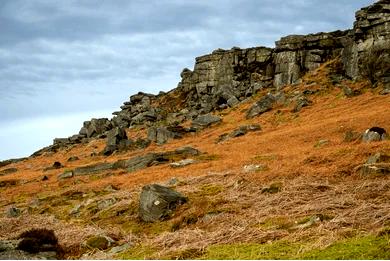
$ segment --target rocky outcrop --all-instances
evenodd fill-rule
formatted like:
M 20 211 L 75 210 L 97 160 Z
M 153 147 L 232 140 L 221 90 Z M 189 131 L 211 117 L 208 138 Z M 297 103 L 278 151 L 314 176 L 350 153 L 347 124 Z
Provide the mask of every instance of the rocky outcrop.
M 286 85 L 292 85 L 299 82 L 304 74 L 317 68 L 323 63 L 331 59 L 339 59 L 339 65 L 332 74 L 333 82 L 340 83 L 343 78 L 354 79 L 369 79 L 374 86 L 383 86 L 382 94 L 390 94 L 390 0 L 381 0 L 356 12 L 356 21 L 350 30 L 304 35 L 292 35 L 284 37 L 276 42 L 275 48 L 257 47 L 243 49 L 235 47 L 229 50 L 218 49 L 209 54 L 197 57 L 193 70 L 186 68 L 181 72 L 181 80 L 176 88 L 169 92 L 156 95 L 139 92 L 131 97 L 121 106 L 121 110 L 113 113 L 114 117 L 110 120 L 106 119 L 94 119 L 85 122 L 79 133 L 70 137 L 61 139 L 55 139 L 53 145 L 36 152 L 34 156 L 55 152 L 59 149 L 81 142 L 87 142 L 92 138 L 105 138 L 109 130 L 117 127 L 122 129 L 141 125 L 151 128 L 147 139 L 161 144 L 178 136 L 166 127 L 173 124 L 178 125 L 186 120 L 193 120 L 211 112 L 235 106 L 260 90 L 265 89 L 264 93 L 280 93 Z M 273 102 L 270 96 L 265 96 L 264 107 L 257 103 L 248 114 L 248 119 L 270 109 Z M 296 105 L 293 111 L 298 112 L 305 106 L 309 106 L 311 102 L 304 95 L 295 99 Z M 348 97 L 355 95 L 351 90 L 345 89 L 345 93 Z

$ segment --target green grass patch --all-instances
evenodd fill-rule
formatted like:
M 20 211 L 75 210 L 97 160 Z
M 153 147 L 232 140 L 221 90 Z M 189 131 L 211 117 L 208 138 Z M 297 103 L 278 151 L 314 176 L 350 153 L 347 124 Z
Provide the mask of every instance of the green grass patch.
M 156 251 L 153 247 L 150 246 L 141 245 L 134 247 L 133 247 L 126 251 L 114 257 L 116 258 L 113 259 L 128 260 L 141 260 L 152 259 L 153 255 L 157 252 Z
M 215 245 L 208 247 L 201 259 L 212 259 L 216 260 L 237 259 L 243 260 L 276 259 L 296 259 L 329 260 L 352 260 L 350 259 L 361 260 L 363 259 L 368 260 L 377 259 L 390 260 L 390 247 L 388 235 L 376 237 L 376 236 L 355 237 L 337 242 L 323 249 L 316 249 L 304 252 L 304 249 L 308 247 L 310 243 L 292 243 L 285 240 L 276 241 L 272 243 L 260 244 L 251 243 L 243 244 L 237 244 Z
M 300 244 L 291 244 L 285 241 L 279 241 L 274 243 L 268 244 L 236 244 L 218 245 L 210 246 L 207 250 L 204 256 L 200 259 L 224 260 L 231 259 L 247 260 L 268 259 L 293 259 L 297 256 L 300 249 Z
M 316 249 L 302 255 L 301 259 L 313 259 L 330 260 L 328 259 L 345 260 L 355 259 L 362 260 L 360 259 L 368 260 L 377 259 L 390 260 L 390 237 L 388 236 L 374 237 L 376 236 L 366 236 L 364 237 L 357 237 L 334 243 L 330 246 L 324 249 Z
M 209 184 L 205 184 L 199 189 L 201 190 L 200 193 L 201 194 L 205 196 L 209 196 L 216 195 L 224 191 L 224 187 L 219 185 Z

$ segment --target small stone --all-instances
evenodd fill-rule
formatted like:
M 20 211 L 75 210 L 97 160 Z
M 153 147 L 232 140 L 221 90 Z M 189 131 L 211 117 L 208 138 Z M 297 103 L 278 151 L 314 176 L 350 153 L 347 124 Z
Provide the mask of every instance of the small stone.
M 167 183 L 168 186 L 174 186 L 178 184 L 179 183 L 179 179 L 175 177 L 173 178 L 171 178 Z
M 49 180 L 48 175 L 47 177 L 46 175 L 42 177 L 41 180 L 41 181 L 45 181 Z
M 79 160 L 79 157 L 75 156 L 72 156 L 68 158 L 67 162 L 71 162 Z
M 319 148 L 329 144 L 329 140 L 319 140 L 314 146 L 315 148 Z
M 79 204 L 77 205 L 72 209 L 71 210 L 69 213 L 71 215 L 78 215 L 80 212 L 80 208 L 81 210 L 82 206 L 83 205 Z
M 261 164 L 255 165 L 256 164 L 252 164 L 250 165 L 246 165 L 243 167 L 243 171 L 246 173 L 261 171 L 265 171 L 269 169 L 268 168 L 266 165 Z
M 14 207 L 10 207 L 7 211 L 7 216 L 10 217 L 17 217 L 21 215 L 21 210 L 18 208 Z
M 113 247 L 109 252 L 109 253 L 113 254 L 117 254 L 127 250 L 131 248 L 133 246 L 129 243 L 126 243 L 120 246 Z
M 98 202 L 97 205 L 97 206 L 99 210 L 103 210 L 108 208 L 116 203 L 118 201 L 114 198 L 108 198 L 110 199 L 105 199 Z
M 58 175 L 57 178 L 59 180 L 61 180 L 71 178 L 74 176 L 73 173 L 73 171 L 65 171 L 65 172 Z
M 176 168 L 183 167 L 191 164 L 196 163 L 196 160 L 192 159 L 186 159 L 182 160 L 178 162 L 174 162 L 169 164 L 171 167 Z

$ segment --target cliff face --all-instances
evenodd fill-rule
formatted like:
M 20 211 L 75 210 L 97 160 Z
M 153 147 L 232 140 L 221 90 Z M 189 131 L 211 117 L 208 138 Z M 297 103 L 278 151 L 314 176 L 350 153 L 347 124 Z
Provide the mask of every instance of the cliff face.
M 292 35 L 284 37 L 277 41 L 275 48 L 257 47 L 245 49 L 234 47 L 230 50 L 217 49 L 210 54 L 196 58 L 194 69 L 184 69 L 181 74 L 182 78 L 177 87 L 168 93 L 161 93 L 157 95 L 139 93 L 130 97 L 130 101 L 125 102 L 120 111 L 114 113 L 113 120 L 103 119 L 95 119 L 85 122 L 79 134 L 66 139 L 56 139 L 54 143 L 58 145 L 87 142 L 89 138 L 99 137 L 112 128 L 116 127 L 125 128 L 136 125 L 153 126 L 193 119 L 200 115 L 233 106 L 262 89 L 279 92 L 287 85 L 297 83 L 305 73 L 315 69 L 328 60 L 338 58 L 342 64 L 343 70 L 339 76 L 348 79 L 357 80 L 367 78 L 373 83 L 382 82 L 386 88 L 390 90 L 390 0 L 381 0 L 370 6 L 356 12 L 356 20 L 351 30 L 305 35 Z M 104 122 L 104 128 L 99 128 L 99 122 Z

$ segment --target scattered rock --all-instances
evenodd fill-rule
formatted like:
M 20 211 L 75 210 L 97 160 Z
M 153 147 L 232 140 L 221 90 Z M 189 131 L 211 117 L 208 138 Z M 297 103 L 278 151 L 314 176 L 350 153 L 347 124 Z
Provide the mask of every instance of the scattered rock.
M 302 109 L 303 108 L 311 105 L 313 103 L 304 95 L 300 95 L 296 98 L 295 99 L 295 105 L 293 111 L 294 112 L 300 112 Z
M 13 217 L 11 218 L 17 217 L 21 215 L 21 210 L 19 208 L 15 207 L 10 207 L 7 211 L 7 217 Z
M 69 212 L 70 215 L 72 215 L 76 216 L 80 214 L 80 211 L 83 205 L 79 204 L 76 205 L 76 206 L 72 208 Z
M 153 222 L 170 218 L 177 206 L 183 204 L 187 202 L 187 198 L 182 195 L 182 194 L 171 189 L 157 184 L 151 184 L 143 187 L 140 197 L 139 204 L 139 215 L 142 220 L 146 222 Z
M 59 180 L 68 179 L 73 177 L 74 175 L 73 171 L 68 171 L 70 170 L 66 171 L 65 172 L 58 175 L 57 178 Z
M 247 113 L 246 118 L 249 119 L 262 114 L 272 109 L 273 105 L 276 100 L 274 96 L 272 94 L 268 94 L 264 96 L 251 107 Z
M 267 165 L 259 164 L 255 165 L 257 164 L 253 164 L 249 165 L 245 165 L 243 168 L 243 171 L 246 173 L 262 171 L 265 171 L 269 169 Z
M 52 164 L 52 166 L 46 168 L 42 171 L 47 171 L 57 169 L 63 168 L 64 167 L 60 162 L 56 161 Z
M 110 198 L 102 200 L 101 200 L 97 202 L 97 206 L 99 210 L 103 210 L 108 208 L 113 205 L 117 202 L 116 198 Z
M 256 124 L 252 124 L 250 125 L 246 125 L 240 126 L 236 129 L 234 130 L 230 133 L 225 133 L 219 136 L 215 143 L 217 143 L 228 140 L 228 139 L 233 138 L 239 137 L 244 135 L 248 133 L 249 132 L 260 131 L 261 129 L 260 125 Z
M 322 221 L 322 217 L 317 215 L 310 217 L 308 221 L 301 224 L 298 224 L 292 227 L 291 229 L 303 229 L 311 227 L 316 224 Z
M 18 171 L 18 169 L 16 168 L 8 168 L 0 171 L 0 176 L 2 176 L 14 173 Z
M 274 194 L 280 192 L 282 188 L 282 184 L 280 183 L 274 183 L 272 184 L 268 187 L 263 188 L 261 191 L 261 193 L 265 193 Z
M 329 144 L 330 142 L 329 140 L 323 139 L 324 140 L 320 140 L 313 146 L 316 148 L 320 148 Z
M 371 128 L 366 130 L 364 133 L 362 138 L 363 142 L 368 142 L 381 141 L 387 139 L 387 134 L 386 130 L 380 127 L 373 127 Z
M 175 178 L 171 178 L 167 183 L 167 186 L 174 186 L 178 185 L 180 181 L 179 180 L 178 178 L 174 177 Z
M 202 115 L 197 117 L 196 119 L 192 121 L 192 127 L 199 130 L 199 129 L 203 129 L 215 124 L 219 123 L 223 120 L 221 118 L 215 115 L 209 114 L 205 114 L 207 115 Z
M 104 191 L 110 192 L 114 192 L 120 190 L 117 186 L 111 184 L 109 185 L 108 186 L 104 188 Z
M 79 160 L 79 157 L 75 156 L 72 156 L 68 158 L 67 161 L 67 162 L 71 162 Z
M 386 175 L 390 174 L 390 155 L 381 153 L 377 153 L 374 155 L 369 157 L 365 163 L 360 167 L 362 176 L 363 175 L 376 175 L 374 174 L 381 175 Z
M 111 254 L 117 254 L 125 251 L 131 248 L 133 246 L 129 243 L 126 243 L 120 246 L 113 247 L 109 252 Z
M 174 168 L 182 167 L 192 164 L 196 163 L 196 160 L 192 159 L 186 159 L 176 162 L 170 163 L 169 165 Z
M 99 173 L 108 170 L 113 169 L 113 164 L 109 163 L 96 163 L 96 164 L 84 166 L 85 167 L 80 167 L 76 168 L 73 170 L 73 174 L 74 176 L 78 176 L 89 175 Z

